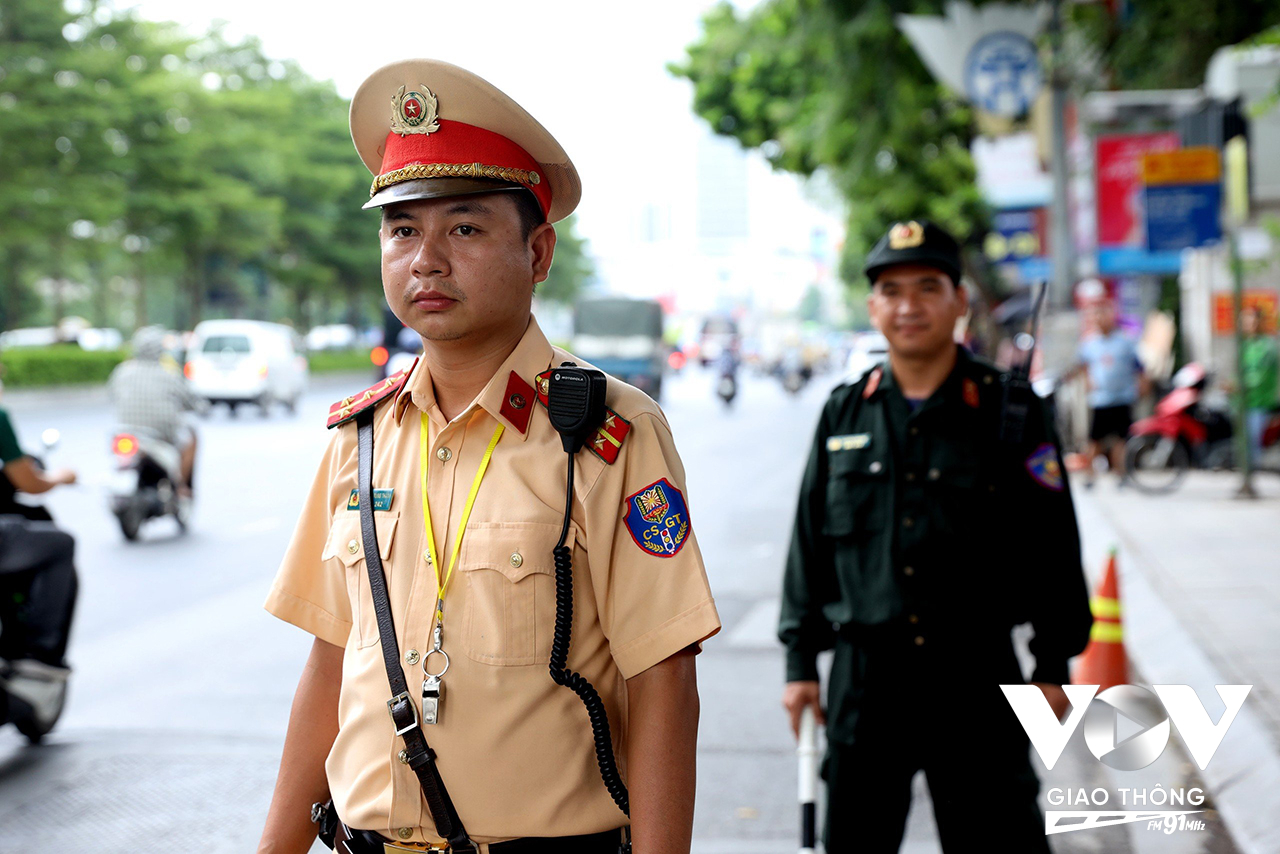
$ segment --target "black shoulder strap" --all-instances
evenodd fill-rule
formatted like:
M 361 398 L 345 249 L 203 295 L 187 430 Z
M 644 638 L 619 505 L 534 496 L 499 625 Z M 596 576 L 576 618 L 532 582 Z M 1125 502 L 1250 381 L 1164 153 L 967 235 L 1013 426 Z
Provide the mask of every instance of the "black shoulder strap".
M 435 755 L 428 745 L 418 719 L 418 713 L 404 676 L 376 533 L 372 484 L 373 456 L 373 406 L 357 414 L 358 440 L 358 485 L 362 538 L 386 671 L 393 696 L 387 704 L 397 735 L 402 736 L 406 747 L 407 763 L 417 774 L 438 834 L 448 840 L 452 852 L 472 852 L 477 849 L 470 839 L 450 798 L 435 761 Z

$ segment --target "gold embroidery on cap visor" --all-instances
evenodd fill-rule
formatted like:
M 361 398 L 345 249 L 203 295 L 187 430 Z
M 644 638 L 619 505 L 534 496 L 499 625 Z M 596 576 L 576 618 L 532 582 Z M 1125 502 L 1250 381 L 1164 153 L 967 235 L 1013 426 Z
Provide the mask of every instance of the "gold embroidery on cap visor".
M 429 134 L 440 129 L 438 118 L 438 99 L 429 88 L 421 85 L 421 91 L 406 91 L 406 87 L 402 85 L 392 99 L 391 130 L 403 137 L 408 134 Z
M 897 224 L 892 227 L 889 234 L 889 247 L 894 250 L 913 248 L 921 245 L 924 241 L 924 229 L 918 222 L 912 221 L 910 222 Z
M 412 164 L 377 176 L 372 183 L 370 197 L 389 186 L 409 180 L 429 178 L 447 178 L 464 177 L 490 179 L 535 186 L 542 182 L 538 172 L 476 163 L 463 164 L 433 163 L 435 164 Z

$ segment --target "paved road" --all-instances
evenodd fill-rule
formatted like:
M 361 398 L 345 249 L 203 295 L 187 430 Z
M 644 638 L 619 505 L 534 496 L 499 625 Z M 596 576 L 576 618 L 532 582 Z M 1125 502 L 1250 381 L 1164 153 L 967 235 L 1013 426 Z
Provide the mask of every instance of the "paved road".
M 326 440 L 323 423 L 329 402 L 360 386 L 360 379 L 318 381 L 295 417 L 215 414 L 201 425 L 200 498 L 191 534 L 180 536 L 166 519 L 145 530 L 142 543 L 125 544 L 105 508 L 101 488 L 108 471 L 109 412 L 100 400 L 13 396 L 9 402 L 21 434 L 31 442 L 48 425 L 62 430 L 63 442 L 49 463 L 76 465 L 84 485 L 50 496 L 51 511 L 78 537 L 82 592 L 71 656 L 77 669 L 68 713 L 44 746 L 26 747 L 10 727 L 0 735 L 0 854 L 29 850 L 53 839 L 81 841 L 100 854 L 170 851 L 177 842 L 213 854 L 252 851 L 269 800 L 292 693 L 310 638 L 262 612 L 261 604 Z M 691 371 L 669 382 L 664 403 L 687 467 L 689 500 L 725 629 L 699 660 L 703 703 L 695 850 L 701 854 L 783 852 L 796 847 L 795 758 L 779 702 L 782 658 L 773 638 L 779 573 L 805 447 L 827 387 L 820 381 L 793 399 L 768 380 L 747 381 L 735 410 L 726 412 L 711 395 L 712 377 Z M 1129 827 L 1054 837 L 1056 852 L 1235 851 L 1219 832 L 1166 838 Z M 1076 737 L 1044 787 L 1111 785 Z M 927 799 L 917 798 L 904 851 L 937 851 Z M 999 805 L 975 801 L 975 835 L 998 839 Z M 1169 786 L 1187 769 L 1173 756 L 1147 771 Z

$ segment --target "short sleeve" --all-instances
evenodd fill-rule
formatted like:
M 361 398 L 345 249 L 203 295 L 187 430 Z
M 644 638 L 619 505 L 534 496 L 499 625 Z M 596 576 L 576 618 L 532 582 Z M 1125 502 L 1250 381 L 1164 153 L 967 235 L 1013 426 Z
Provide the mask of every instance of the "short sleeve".
M 0 410 L 0 463 L 6 464 L 22 457 L 23 454 L 7 411 Z
M 719 631 L 720 625 L 699 547 L 686 493 L 684 471 L 669 429 L 657 414 L 645 412 L 634 419 L 617 462 L 605 468 L 589 493 L 583 500 L 591 574 L 602 625 L 618 669 L 625 678 L 631 678 L 685 648 L 705 640 Z
M 292 537 L 264 606 L 271 614 L 339 647 L 345 646 L 353 624 L 345 576 L 321 557 L 329 535 L 334 509 L 332 482 L 341 464 L 342 432 L 337 430 L 321 462 Z

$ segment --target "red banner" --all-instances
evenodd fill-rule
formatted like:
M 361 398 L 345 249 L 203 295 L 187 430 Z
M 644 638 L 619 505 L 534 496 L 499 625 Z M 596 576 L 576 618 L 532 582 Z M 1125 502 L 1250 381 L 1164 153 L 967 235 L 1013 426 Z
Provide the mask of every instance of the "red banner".
M 1142 248 L 1146 245 L 1142 174 L 1143 156 L 1148 153 L 1172 151 L 1180 148 L 1180 139 L 1176 131 L 1145 134 L 1104 135 L 1097 136 L 1095 151 L 1096 198 L 1098 225 L 1098 246 L 1103 247 L 1123 247 Z

